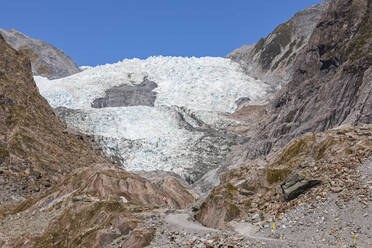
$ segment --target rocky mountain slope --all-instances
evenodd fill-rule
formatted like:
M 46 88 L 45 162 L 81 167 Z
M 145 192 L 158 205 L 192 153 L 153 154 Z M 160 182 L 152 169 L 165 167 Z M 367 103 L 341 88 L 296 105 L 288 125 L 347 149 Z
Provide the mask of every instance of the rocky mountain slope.
M 65 174 L 70 172 L 75 168 L 87 166 L 91 163 L 108 161 L 99 156 L 83 141 L 86 137 L 80 136 L 66 129 L 54 114 L 52 109 L 40 94 L 32 77 L 31 66 L 28 59 L 9 47 L 4 40 L 1 40 L 1 59 L 0 63 L 1 81 L 1 150 L 1 202 L 18 201 L 30 195 L 53 185 Z
M 293 63 L 293 74 L 288 84 L 284 86 L 266 106 L 246 106 L 235 112 L 231 117 L 244 121 L 250 121 L 251 127 L 243 132 L 250 139 L 245 145 L 233 148 L 233 152 L 228 155 L 227 167 L 236 167 L 221 175 L 221 184 L 213 189 L 194 217 L 206 226 L 218 228 L 235 228 L 245 222 L 258 223 L 260 233 L 279 239 L 294 239 L 305 243 L 309 247 L 323 245 L 327 247 L 351 247 L 356 232 L 360 237 L 357 247 L 371 247 L 372 239 L 370 233 L 372 204 L 370 168 L 371 148 L 371 106 L 372 18 L 372 1 L 368 0 L 357 1 L 335 0 L 329 2 L 329 7 L 322 15 L 312 32 L 306 44 Z M 278 224 L 280 231 L 274 231 L 271 224 Z M 252 115 L 257 117 L 255 122 L 252 126 Z M 290 227 L 290 233 L 285 229 Z M 324 210 L 326 214 L 319 213 Z
M 29 37 L 25 35 L 20 32 L 13 29 L 8 31 L 6 30 L 0 29 L 0 35 L 4 38 L 7 43 L 30 59 L 32 67 L 32 71 L 34 75 L 38 75 L 52 79 L 64 77 L 80 72 L 79 68 L 73 60 L 62 51 L 43 41 L 34 39 Z
M 273 154 L 266 160 L 256 160 L 248 162 L 243 166 L 224 173 L 221 178 L 221 184 L 214 189 L 203 203 L 195 216 L 198 221 L 208 227 L 240 230 L 239 226 L 254 230 L 251 235 L 277 239 L 284 243 L 292 241 L 298 244 L 292 247 L 300 247 L 306 243 L 306 247 L 348 247 L 353 243 L 354 233 L 358 234 L 358 247 L 369 247 L 372 243 L 371 229 L 372 193 L 371 160 L 372 125 L 365 125 L 357 127 L 352 125 L 339 127 L 322 133 L 309 133 L 296 138 L 281 150 Z M 271 229 L 273 224 L 277 226 L 275 230 Z M 254 223 L 251 227 L 248 223 Z
M 367 124 L 371 123 L 371 74 L 371 3 L 367 1 L 332 1 L 328 10 L 324 14 L 312 34 L 307 45 L 294 63 L 294 72 L 292 80 L 277 93 L 273 100 L 265 109 L 266 117 L 261 119 L 257 126 L 257 131 L 247 146 L 242 149 L 246 151 L 246 157 L 251 158 L 267 154 L 276 147 L 281 147 L 289 142 L 292 138 L 307 132 L 320 132 L 344 124 Z
M 314 6 L 308 8 L 295 14 L 290 20 L 280 25 L 271 33 L 265 38 L 260 39 L 256 44 L 243 46 L 230 53 L 227 57 L 239 63 L 247 74 L 268 83 L 277 89 L 289 82 L 294 72 L 294 63 L 305 47 L 313 31 L 320 19 L 322 15 L 328 6 L 330 1 L 326 0 Z
M 124 171 L 103 156 L 88 136 L 68 130 L 57 118 L 45 99 L 41 97 L 32 76 L 30 60 L 9 46 L 4 40 L 0 38 L 0 102 L 1 106 L 0 115 L 1 126 L 0 171 L 1 202 L 0 209 L 0 247 L 103 247 L 113 243 L 129 247 L 142 247 L 151 241 L 154 230 L 150 226 L 143 226 L 143 218 L 139 212 L 156 210 L 160 207 L 185 208 L 194 201 L 194 196 L 175 178 L 170 177 L 151 182 L 139 176 Z M 161 198 L 167 197 L 166 204 Z

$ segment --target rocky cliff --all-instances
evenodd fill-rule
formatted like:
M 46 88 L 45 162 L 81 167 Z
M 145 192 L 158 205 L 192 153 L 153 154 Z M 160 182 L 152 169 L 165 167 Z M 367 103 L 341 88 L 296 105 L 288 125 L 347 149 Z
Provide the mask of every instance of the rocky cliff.
M 234 148 L 227 162 L 229 166 L 237 167 L 222 175 L 221 184 L 215 188 L 201 206 L 195 217 L 203 224 L 212 227 L 234 226 L 233 220 L 267 223 L 280 222 L 284 227 L 289 225 L 293 227 L 291 231 L 301 235 L 303 222 L 289 221 L 285 213 L 289 212 L 298 218 L 304 218 L 309 213 L 324 209 L 322 202 L 337 205 L 331 210 L 338 217 L 344 209 L 356 209 L 347 213 L 356 218 L 360 215 L 367 217 L 371 210 L 371 198 L 370 163 L 371 151 L 370 143 L 372 102 L 371 91 L 372 75 L 371 71 L 372 55 L 372 1 L 368 0 L 355 1 L 343 0 L 328 1 L 329 6 L 323 13 L 312 30 L 307 42 L 293 61 L 292 74 L 288 83 L 280 90 L 266 107 L 246 106 L 235 112 L 231 117 L 245 121 L 256 122 L 249 130 L 244 130 L 245 135 L 251 139 L 244 145 Z M 341 228 L 332 229 L 335 224 L 330 218 L 327 223 L 323 222 L 323 231 L 330 232 L 328 246 L 348 243 L 347 239 L 338 236 L 347 228 L 346 217 L 337 220 Z M 371 241 L 368 231 L 364 229 L 364 244 L 367 248 Z M 309 247 L 316 230 L 312 230 L 311 236 L 307 239 Z M 303 204 L 308 206 L 300 210 Z M 326 214 L 320 218 L 327 219 Z
M 279 91 L 266 109 L 266 118 L 262 118 L 257 125 L 257 133 L 253 137 L 245 149 L 248 159 L 267 154 L 275 147 L 281 147 L 289 142 L 293 138 L 307 132 L 320 132 L 344 124 L 366 124 L 371 123 L 372 98 L 370 93 L 371 89 L 371 64 L 372 60 L 371 45 L 372 22 L 370 1 L 343 1 L 339 0 L 331 2 L 329 7 L 315 28 L 306 46 L 296 60 L 293 67 L 294 73 L 290 82 Z
M 103 156 L 101 151 L 95 146 L 89 137 L 69 130 L 59 121 L 45 99 L 41 97 L 32 76 L 31 64 L 28 58 L 8 45 L 4 40 L 0 38 L 0 188 L 0 247 L 106 247 L 112 243 L 129 247 L 143 247 L 151 241 L 154 230 L 150 227 L 143 225 L 142 212 L 155 210 L 160 207 L 185 208 L 194 201 L 194 196 L 175 178 L 166 178 L 160 182 L 152 182 L 139 176 L 124 171 Z M 166 203 L 161 199 L 167 197 Z
M 276 88 L 279 88 L 290 80 L 294 72 L 293 65 L 299 55 L 305 47 L 313 31 L 320 19 L 322 14 L 327 8 L 330 1 L 328 0 L 318 4 L 297 13 L 288 21 L 280 25 L 271 33 L 265 38 L 261 38 L 256 44 L 243 46 L 230 53 L 227 57 L 239 63 L 247 74 L 264 81 Z
M 45 99 L 41 97 L 32 76 L 30 60 L 6 44 L 4 40 L 1 40 L 0 49 L 1 56 L 0 65 L 0 99 L 1 109 L 0 113 L 1 131 L 1 165 L 0 180 L 2 189 L 0 195 L 1 202 L 18 201 L 53 185 L 65 174 L 75 168 L 87 166 L 93 162 L 105 162 L 103 158 L 98 156 L 84 141 L 85 137 L 74 134 L 66 129 L 58 119 Z
M 8 31 L 6 30 L 0 29 L 0 35 L 4 38 L 7 43 L 30 59 L 32 67 L 32 71 L 34 75 L 38 75 L 46 77 L 50 79 L 54 79 L 68 76 L 76 73 L 80 71 L 79 67 L 76 64 L 73 60 L 62 51 L 43 41 L 34 39 L 29 37 L 25 35 L 20 32 L 13 29 Z

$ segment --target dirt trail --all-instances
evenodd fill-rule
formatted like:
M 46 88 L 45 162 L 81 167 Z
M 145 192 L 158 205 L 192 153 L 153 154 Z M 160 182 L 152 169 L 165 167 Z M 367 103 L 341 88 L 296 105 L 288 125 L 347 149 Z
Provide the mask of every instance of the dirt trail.
M 151 223 L 157 228 L 155 237 L 149 247 L 154 248 L 192 247 L 194 248 L 217 247 L 226 248 L 224 247 L 245 248 L 251 247 L 258 248 L 286 248 L 290 247 L 294 248 L 301 247 L 306 247 L 310 248 L 315 247 L 319 248 L 324 247 L 334 247 L 336 246 L 322 244 L 314 240 L 311 242 L 302 241 L 299 239 L 290 239 L 274 238 L 273 233 L 260 230 L 258 226 L 243 222 L 230 222 L 233 231 L 221 230 L 206 227 L 190 219 L 191 213 L 185 211 L 179 212 L 167 213 L 167 211 L 163 211 L 157 220 Z M 282 234 L 277 236 L 282 236 Z
M 166 216 L 164 220 L 165 220 L 166 224 L 171 225 L 175 225 L 179 228 L 183 230 L 194 231 L 207 231 L 212 232 L 221 233 L 221 230 L 206 227 L 197 222 L 193 222 L 189 220 L 189 215 L 186 213 L 177 213 L 175 214 L 170 214 Z M 255 235 L 258 231 L 257 227 L 249 223 L 230 222 L 230 224 L 236 232 L 244 237 L 251 239 L 266 241 L 273 241 L 278 242 L 279 240 Z
M 220 231 L 215 229 L 209 228 L 203 226 L 197 222 L 193 222 L 188 219 L 189 215 L 186 213 L 177 213 L 175 214 L 170 214 L 166 216 L 164 220 L 166 224 L 178 226 L 179 228 L 183 230 L 196 231 L 205 231 L 216 232 L 220 232 Z

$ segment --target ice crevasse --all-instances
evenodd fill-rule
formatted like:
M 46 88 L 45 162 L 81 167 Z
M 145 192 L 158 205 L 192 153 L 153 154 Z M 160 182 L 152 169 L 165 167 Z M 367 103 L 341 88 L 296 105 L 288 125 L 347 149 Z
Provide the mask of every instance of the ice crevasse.
M 252 104 L 261 104 L 265 102 L 269 87 L 261 81 L 253 79 L 242 72 L 238 64 L 228 59 L 215 57 L 190 58 L 180 57 L 168 57 L 158 56 L 143 60 L 137 59 L 126 59 L 121 62 L 93 67 L 85 67 L 83 71 L 65 78 L 50 80 L 40 77 L 34 77 L 40 92 L 54 108 L 63 107 L 77 111 L 65 120 L 69 127 L 97 137 L 99 143 L 109 156 L 119 158 L 126 169 L 131 170 L 163 170 L 174 171 L 181 174 L 184 169 L 192 167 L 197 151 L 190 149 L 202 134 L 193 132 L 182 127 L 179 122 L 177 108 L 182 107 L 189 110 L 202 121 L 213 126 L 219 119 L 220 113 L 232 113 L 236 107 L 236 102 L 239 98 L 248 97 Z M 97 109 L 92 107 L 92 102 L 96 99 L 105 96 L 105 91 L 116 86 L 125 85 L 135 86 L 143 82 L 145 78 L 156 83 L 156 99 L 153 107 L 147 106 L 110 107 Z

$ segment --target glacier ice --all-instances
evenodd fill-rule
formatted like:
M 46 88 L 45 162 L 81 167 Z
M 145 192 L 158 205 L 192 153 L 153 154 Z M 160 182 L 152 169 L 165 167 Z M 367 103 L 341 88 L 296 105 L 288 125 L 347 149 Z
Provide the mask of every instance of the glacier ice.
M 85 133 L 94 135 L 97 141 L 108 155 L 119 160 L 124 167 L 129 170 L 161 170 L 172 171 L 181 174 L 188 168 L 192 168 L 204 155 L 195 149 L 195 145 L 203 137 L 203 132 L 185 126 L 196 128 L 203 124 L 211 128 L 219 129 L 225 125 L 227 119 L 226 114 L 234 111 L 238 98 L 249 97 L 254 105 L 264 103 L 269 89 L 267 85 L 244 74 L 237 63 L 225 58 L 205 57 L 201 58 L 169 57 L 150 57 L 145 60 L 135 59 L 126 59 L 117 63 L 84 68 L 82 72 L 73 75 L 62 79 L 52 80 L 36 76 L 35 80 L 40 92 L 54 108 L 63 107 L 72 110 L 66 117 L 65 121 L 69 127 L 73 128 Z M 95 109 L 91 107 L 91 103 L 97 98 L 104 96 L 107 89 L 124 84 L 133 85 L 140 84 L 145 78 L 154 81 L 159 86 L 155 89 L 157 96 L 154 107 L 136 106 Z

